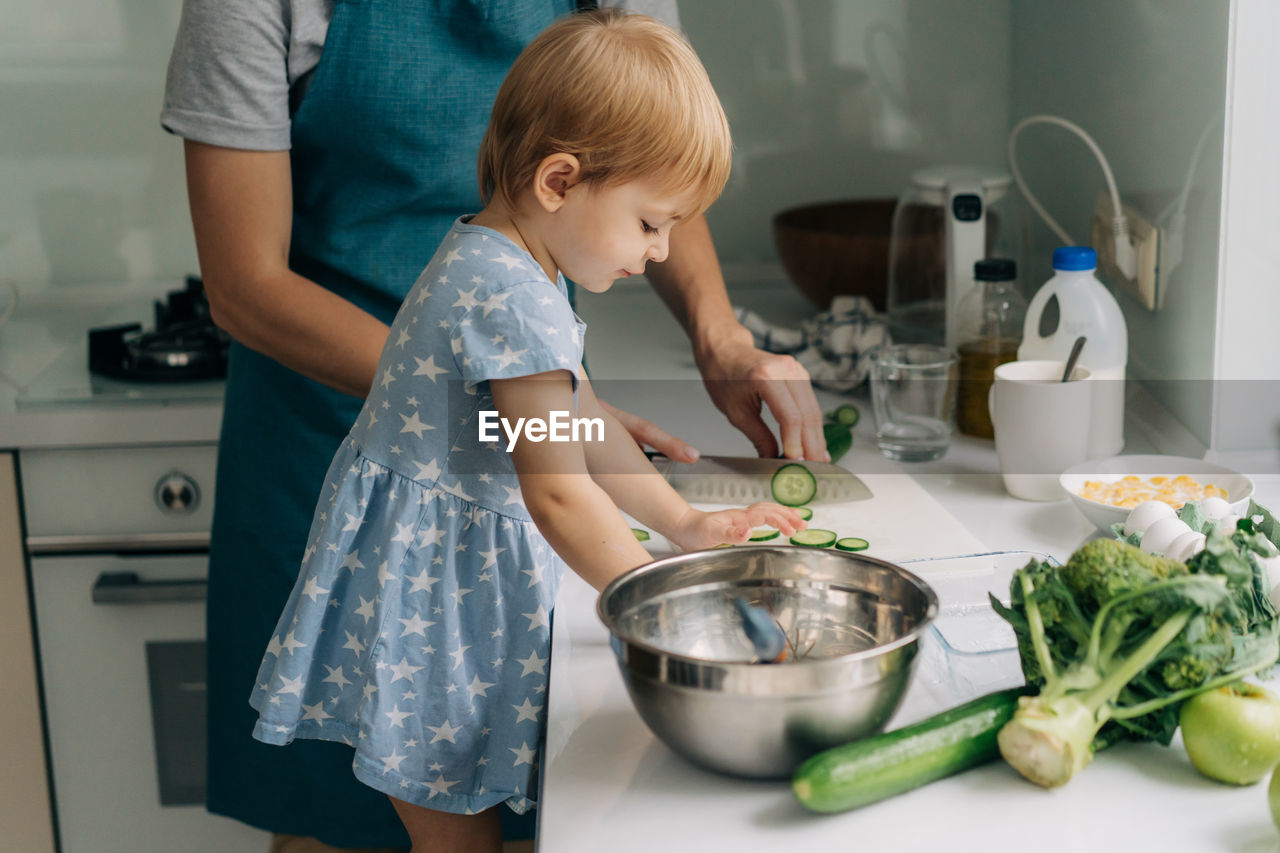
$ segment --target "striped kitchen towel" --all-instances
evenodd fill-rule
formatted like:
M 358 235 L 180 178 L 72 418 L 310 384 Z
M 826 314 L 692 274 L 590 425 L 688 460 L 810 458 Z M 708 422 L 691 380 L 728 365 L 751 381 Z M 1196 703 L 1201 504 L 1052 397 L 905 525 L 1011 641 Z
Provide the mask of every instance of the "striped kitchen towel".
M 769 352 L 790 354 L 807 369 L 815 386 L 838 392 L 846 392 L 857 388 L 866 378 L 870 369 L 869 353 L 873 350 L 890 343 L 887 325 L 876 313 L 870 301 L 866 297 L 842 295 L 834 298 L 829 309 L 801 322 L 800 328 L 787 328 L 770 323 L 752 311 L 739 307 L 734 309 L 739 321 L 752 333 L 756 346 Z

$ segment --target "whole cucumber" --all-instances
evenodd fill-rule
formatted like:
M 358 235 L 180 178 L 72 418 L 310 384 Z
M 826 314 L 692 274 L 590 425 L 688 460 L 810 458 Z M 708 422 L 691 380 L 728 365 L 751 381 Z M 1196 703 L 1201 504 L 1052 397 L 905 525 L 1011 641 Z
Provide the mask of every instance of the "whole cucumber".
M 1024 687 L 991 693 L 912 725 L 829 749 L 806 760 L 793 774 L 792 786 L 796 797 L 806 807 L 817 812 L 839 812 L 870 804 L 998 758 L 997 732 L 1015 713 L 1018 698 L 1028 692 Z

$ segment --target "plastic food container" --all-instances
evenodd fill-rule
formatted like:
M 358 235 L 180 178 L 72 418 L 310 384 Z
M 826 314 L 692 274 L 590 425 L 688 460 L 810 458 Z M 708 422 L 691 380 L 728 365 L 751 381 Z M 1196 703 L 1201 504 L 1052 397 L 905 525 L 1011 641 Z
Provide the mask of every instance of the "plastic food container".
M 939 615 L 922 638 L 917 677 L 940 707 L 951 707 L 988 693 L 1023 684 L 1023 679 L 1014 630 L 990 606 L 988 592 L 1007 605 L 1009 601 L 1009 587 L 1013 574 L 1033 559 L 1057 565 L 1061 562 L 1047 554 L 1022 549 L 918 560 L 901 560 L 900 564 L 926 581 L 935 590 L 939 600 Z

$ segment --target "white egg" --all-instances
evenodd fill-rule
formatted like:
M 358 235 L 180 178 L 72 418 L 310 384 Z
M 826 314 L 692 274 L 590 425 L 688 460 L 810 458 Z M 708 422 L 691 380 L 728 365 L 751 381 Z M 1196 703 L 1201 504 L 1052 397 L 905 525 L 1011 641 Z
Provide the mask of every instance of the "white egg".
M 1164 552 L 1164 556 L 1177 561 L 1185 563 L 1192 556 L 1204 548 L 1206 540 L 1205 534 L 1190 530 L 1180 534 L 1168 545 Z
M 1207 520 L 1217 520 L 1223 518 L 1231 513 L 1231 505 L 1221 497 L 1211 496 L 1203 499 L 1199 502 L 1200 508 Z
M 1163 554 L 1173 540 L 1178 536 L 1190 530 L 1190 528 L 1186 523 L 1175 517 L 1161 519 L 1154 523 L 1142 534 L 1141 549 L 1149 553 L 1159 555 Z
M 1136 505 L 1127 516 L 1123 530 L 1126 536 L 1135 532 L 1142 534 L 1155 522 L 1163 519 L 1174 518 L 1176 514 L 1173 508 L 1165 502 L 1156 500 L 1150 500 Z
M 1234 514 L 1229 514 L 1216 520 L 1217 522 L 1219 531 L 1223 534 L 1228 536 L 1236 530 L 1236 526 L 1241 517 Z

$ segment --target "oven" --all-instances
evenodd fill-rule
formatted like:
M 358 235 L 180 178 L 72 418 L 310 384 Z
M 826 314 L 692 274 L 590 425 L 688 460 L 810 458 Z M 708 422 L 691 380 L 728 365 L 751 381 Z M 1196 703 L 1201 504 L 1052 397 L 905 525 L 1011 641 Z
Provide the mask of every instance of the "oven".
M 268 850 L 268 834 L 208 813 L 204 807 L 205 747 L 204 606 L 217 447 L 216 438 L 225 369 L 226 337 L 212 326 L 200 281 L 191 277 L 176 291 L 145 290 L 64 324 L 61 311 L 44 325 L 59 351 L 15 399 L 19 413 L 45 425 L 45 434 L 18 445 L 21 502 L 57 835 L 61 853 L 191 853 Z
M 36 449 L 20 453 L 24 515 L 58 835 L 62 853 L 146 853 L 179 850 L 189 853 L 267 850 L 267 834 L 204 811 L 205 746 L 204 599 L 216 448 L 212 443 L 185 445 Z

